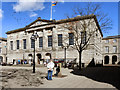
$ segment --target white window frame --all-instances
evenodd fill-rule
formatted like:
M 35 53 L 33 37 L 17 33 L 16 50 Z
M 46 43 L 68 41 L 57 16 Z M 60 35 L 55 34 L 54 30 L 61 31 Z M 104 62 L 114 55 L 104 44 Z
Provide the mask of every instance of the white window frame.
M 117 46 L 113 46 L 113 53 L 117 53 Z

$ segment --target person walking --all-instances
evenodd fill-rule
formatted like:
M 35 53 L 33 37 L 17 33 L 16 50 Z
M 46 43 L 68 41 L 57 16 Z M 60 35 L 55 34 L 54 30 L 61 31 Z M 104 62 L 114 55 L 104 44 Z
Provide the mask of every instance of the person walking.
M 47 78 L 48 80 L 52 80 L 52 76 L 54 65 L 52 58 L 49 63 L 47 65 L 48 70 L 48 74 Z

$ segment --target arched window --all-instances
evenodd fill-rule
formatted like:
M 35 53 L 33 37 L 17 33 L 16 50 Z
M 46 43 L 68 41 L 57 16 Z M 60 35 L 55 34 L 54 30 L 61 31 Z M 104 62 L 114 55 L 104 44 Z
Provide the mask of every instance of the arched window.
M 117 60 L 117 56 L 115 55 L 113 56 L 112 57 L 112 64 L 116 64 L 115 63 Z
M 109 64 L 109 56 L 105 56 L 104 59 L 104 64 Z

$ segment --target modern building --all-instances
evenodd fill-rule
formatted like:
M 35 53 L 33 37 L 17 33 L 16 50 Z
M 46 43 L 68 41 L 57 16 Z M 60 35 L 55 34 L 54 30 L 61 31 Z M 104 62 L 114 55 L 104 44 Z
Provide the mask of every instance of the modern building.
M 120 35 L 115 35 L 117 36 L 109 36 L 105 38 L 104 37 L 102 41 L 103 43 L 103 58 L 104 64 L 118 64 L 118 61 L 120 64 Z
M 4 63 L 2 62 L 7 62 L 7 56 L 6 58 L 7 52 L 6 53 L 7 48 L 7 39 L 5 38 L 0 37 L 0 64 Z
M 30 64 L 33 58 L 34 45 L 35 43 L 35 60 L 36 64 L 41 64 L 45 61 L 51 58 L 53 59 L 57 59 L 61 60 L 65 58 L 65 48 L 63 48 L 63 46 L 68 45 L 67 49 L 66 50 L 66 59 L 67 61 L 72 60 L 76 60 L 77 64 L 79 60 L 79 55 L 77 50 L 72 47 L 75 47 L 74 40 L 75 42 L 74 31 L 71 31 L 63 27 L 67 23 L 76 22 L 81 23 L 82 21 L 89 22 L 89 20 L 92 20 L 93 23 L 87 28 L 86 33 L 86 37 L 85 41 L 90 34 L 90 30 L 94 32 L 89 41 L 88 44 L 87 48 L 82 52 L 82 63 L 86 63 L 84 64 L 87 65 L 94 59 L 96 64 L 97 63 L 101 63 L 102 57 L 102 38 L 103 36 L 98 23 L 95 15 L 89 15 L 87 16 L 79 16 L 72 18 L 68 19 L 56 20 L 49 20 L 41 19 L 40 17 L 36 20 L 28 25 L 22 28 L 10 31 L 7 32 L 7 44 L 8 42 L 7 49 L 7 55 L 8 63 L 13 62 L 11 63 L 16 64 L 16 62 L 20 61 L 20 63 L 23 63 L 25 61 Z M 31 39 L 33 32 L 37 31 L 38 36 L 39 36 L 35 42 Z M 79 32 L 81 32 L 81 37 L 83 31 L 80 29 L 79 28 Z M 81 40 L 81 38 L 78 39 Z

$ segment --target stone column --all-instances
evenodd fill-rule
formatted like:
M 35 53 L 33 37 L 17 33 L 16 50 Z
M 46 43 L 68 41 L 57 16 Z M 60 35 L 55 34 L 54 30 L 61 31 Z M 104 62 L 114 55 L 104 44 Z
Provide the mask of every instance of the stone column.
M 112 64 L 112 57 L 113 56 L 109 55 L 109 64 Z
M 56 28 L 53 28 L 52 31 L 53 45 L 52 48 L 54 50 L 56 50 L 57 44 L 58 44 L 57 39 L 57 33 Z
M 45 50 L 47 48 L 48 44 L 48 42 L 46 32 L 44 28 L 43 30 L 43 50 Z

